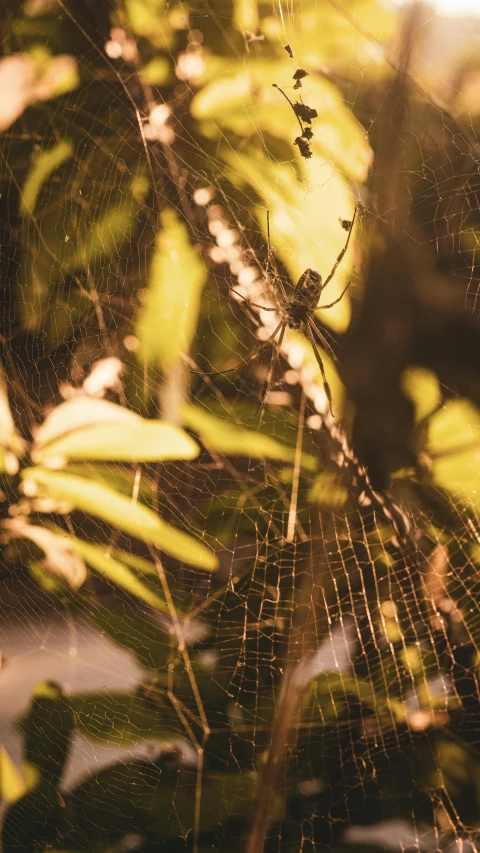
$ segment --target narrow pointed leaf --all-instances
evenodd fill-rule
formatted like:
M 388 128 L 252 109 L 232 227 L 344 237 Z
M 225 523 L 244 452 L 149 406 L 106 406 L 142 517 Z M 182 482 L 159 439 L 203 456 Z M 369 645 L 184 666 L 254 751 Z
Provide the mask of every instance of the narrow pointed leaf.
M 51 457 L 63 457 L 69 459 L 101 460 L 106 461 L 111 460 L 128 462 L 157 461 L 165 461 L 175 459 L 193 459 L 198 455 L 199 449 L 195 441 L 182 430 L 174 425 L 157 421 L 138 420 L 133 423 L 105 423 L 77 430 L 71 432 L 48 445 L 41 455 L 42 461 Z
M 125 565 L 109 553 L 106 546 L 93 545 L 77 538 L 71 536 L 70 541 L 72 549 L 82 556 L 86 563 L 93 569 L 108 580 L 122 588 L 130 594 L 142 600 L 154 609 L 161 611 L 167 611 L 166 602 L 155 593 Z
M 167 524 L 151 510 L 143 505 L 117 493 L 112 489 L 93 480 L 41 468 L 29 468 L 22 473 L 22 479 L 32 481 L 36 486 L 44 489 L 48 495 L 60 501 L 65 501 L 77 509 L 100 518 L 112 526 L 155 546 L 177 559 L 197 567 L 211 571 L 217 567 L 217 559 L 211 550 L 187 534 Z
M 35 433 L 35 448 L 40 448 L 73 431 L 90 426 L 119 423 L 132 426 L 141 422 L 140 416 L 128 409 L 105 400 L 81 395 L 58 405 L 50 412 L 45 420 Z
M 7 803 L 13 803 L 27 793 L 27 788 L 20 772 L 16 767 L 5 748 L 0 745 L 0 798 Z
M 191 244 L 187 230 L 171 208 L 162 213 L 162 228 L 157 239 L 157 247 L 151 266 L 146 300 L 137 322 L 136 333 L 140 343 L 140 358 L 164 370 L 178 363 L 183 355 L 188 351 L 195 332 L 202 289 L 207 277 L 207 271 L 197 252 Z
M 24 184 L 20 205 L 20 213 L 22 216 L 33 215 L 38 197 L 42 187 L 56 169 L 72 156 L 73 148 L 71 141 L 63 140 L 48 150 L 40 150 L 34 157 L 31 169 Z
M 267 458 L 287 462 L 293 462 L 295 457 L 295 448 L 286 446 L 268 435 L 238 426 L 209 413 L 202 407 L 186 404 L 182 407 L 181 415 L 184 425 L 198 434 L 202 441 L 208 446 L 223 454 L 232 454 L 254 458 L 263 459 Z M 317 470 L 317 461 L 314 457 L 304 453 L 302 457 L 302 466 L 308 470 Z
M 46 681 L 38 683 L 33 692 L 30 707 L 21 725 L 25 733 L 24 766 L 27 775 L 30 779 L 30 787 L 36 787 L 42 784 L 55 789 L 60 783 L 69 751 L 74 725 L 73 713 L 70 701 L 56 683 Z

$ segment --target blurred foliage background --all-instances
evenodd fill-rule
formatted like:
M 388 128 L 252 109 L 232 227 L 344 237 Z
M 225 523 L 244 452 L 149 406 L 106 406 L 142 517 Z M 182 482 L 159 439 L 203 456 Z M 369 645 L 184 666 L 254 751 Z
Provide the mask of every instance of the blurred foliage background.
M 20 632 L 42 649 L 54 622 L 68 627 L 58 680 L 39 667 L 33 693 L 22 692 L 14 742 L 3 731 L 0 749 L 3 853 L 218 850 L 260 853 L 390 849 L 475 849 L 480 819 L 479 589 L 480 343 L 477 315 L 479 210 L 478 81 L 480 58 L 474 44 L 442 69 L 432 59 L 432 44 L 446 44 L 449 27 L 420 4 L 398 10 L 379 0 L 273 3 L 269 0 L 219 0 L 196 4 L 158 0 L 5 0 L 1 5 L 0 112 L 1 346 L 0 407 L 2 656 L 4 696 L 27 661 L 14 651 Z M 268 346 L 249 362 L 280 320 L 276 308 L 308 267 L 329 275 L 357 209 L 352 239 L 327 291 L 332 308 L 315 312 L 335 416 L 331 416 L 319 366 L 305 334 L 290 329 L 283 340 L 269 393 L 258 411 L 273 352 Z M 72 687 L 73 635 L 88 632 L 103 686 Z M 109 688 L 106 640 L 136 667 L 136 681 Z M 309 158 L 298 141 L 298 119 L 288 100 L 314 111 Z M 77 761 L 85 743 L 93 744 L 89 766 Z

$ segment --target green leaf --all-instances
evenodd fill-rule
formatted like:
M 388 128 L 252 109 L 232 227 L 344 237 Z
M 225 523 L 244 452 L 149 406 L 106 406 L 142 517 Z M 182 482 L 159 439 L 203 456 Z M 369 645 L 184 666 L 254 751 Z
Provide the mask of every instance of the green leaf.
M 140 416 L 133 411 L 108 401 L 84 395 L 80 395 L 57 406 L 50 412 L 44 422 L 35 432 L 35 448 L 41 448 L 68 433 L 90 426 L 119 423 L 134 426 L 141 422 Z
M 184 404 L 181 409 L 181 419 L 185 426 L 197 433 L 206 447 L 210 447 L 222 454 L 231 454 L 261 459 L 268 458 L 285 462 L 293 462 L 295 458 L 295 448 L 286 446 L 268 435 L 239 426 L 209 413 L 203 408 L 189 404 Z M 304 453 L 301 460 L 303 468 L 310 471 L 316 470 L 318 465 L 316 457 Z
M 348 499 L 348 490 L 339 481 L 338 475 L 330 471 L 326 471 L 317 475 L 308 495 L 309 499 L 326 508 L 337 510 L 344 506 Z
M 270 42 L 278 41 L 282 45 L 289 43 L 295 47 L 295 59 L 300 67 L 314 70 L 331 67 L 338 73 L 347 75 L 349 82 L 365 83 L 374 73 L 376 80 L 385 60 L 382 50 L 372 50 L 374 42 L 387 43 L 394 35 L 398 20 L 395 6 L 375 0 L 361 0 L 343 7 L 344 13 L 339 15 L 339 8 L 332 5 L 321 6 L 321 27 L 319 23 L 319 9 L 316 0 L 306 0 L 296 6 L 293 16 L 273 16 L 267 6 L 265 15 L 260 22 L 260 30 Z M 358 23 L 374 37 L 358 39 Z M 355 68 L 352 63 L 352 55 L 355 55 Z M 286 80 L 277 80 L 280 84 Z
M 12 476 L 17 473 L 19 467 L 17 458 L 22 456 L 24 452 L 25 443 L 16 431 L 9 403 L 8 397 L 7 382 L 2 362 L 0 360 L 0 472 L 5 471 L 7 474 Z
M 39 188 L 35 218 L 36 240 L 31 241 L 32 227 L 22 228 L 23 250 L 21 254 L 18 278 L 19 309 L 23 327 L 33 332 L 46 325 L 50 340 L 55 343 L 71 330 L 74 323 L 94 311 L 94 299 L 89 297 L 89 288 L 77 290 L 78 278 L 75 287 L 67 284 L 69 276 L 85 267 L 89 267 L 89 276 L 101 290 L 107 289 L 114 277 L 113 268 L 101 263 L 106 256 L 115 255 L 138 227 L 138 211 L 144 200 L 148 187 L 142 162 L 134 161 L 131 149 L 124 152 L 125 162 L 117 149 L 118 160 L 100 146 L 93 146 L 92 150 L 84 151 L 88 168 L 82 180 L 81 196 L 88 199 L 88 204 L 78 202 L 79 196 L 76 186 L 78 170 L 72 168 L 59 185 L 50 181 L 45 189 Z M 48 188 L 48 203 L 42 204 Z M 121 170 L 114 166 L 122 162 Z
M 480 468 L 480 410 L 466 399 L 450 400 L 429 422 L 427 451 L 432 457 L 430 474 L 435 484 L 451 493 L 457 502 L 476 509 L 480 509 L 480 493 L 478 475 Z
M 480 459 L 480 447 L 473 451 L 471 450 L 444 456 L 434 460 L 431 471 L 432 477 L 436 485 L 452 493 L 458 503 L 466 504 L 480 511 L 480 494 L 479 481 Z
M 63 835 L 67 828 L 63 822 L 65 818 L 64 811 L 59 805 L 56 791 L 50 787 L 39 787 L 14 802 L 6 812 L 3 822 L 1 834 L 1 845 L 2 853 L 41 853 L 47 850 L 54 850 L 59 852 L 56 843 L 60 832 Z M 71 847 L 68 853 L 73 853 Z
M 123 563 L 129 566 L 139 572 L 148 575 L 153 575 L 158 578 L 158 573 L 154 564 L 150 561 L 144 559 L 134 554 L 115 548 L 113 548 L 111 552 L 114 557 L 118 559 Z
M 403 372 L 401 382 L 403 392 L 411 399 L 415 406 L 415 413 L 416 421 L 419 422 L 430 416 L 440 404 L 442 399 L 441 389 L 437 377 L 433 372 L 421 367 L 414 366 L 408 368 Z
M 126 0 L 125 4 L 125 8 L 131 28 L 136 35 L 150 40 L 150 42 L 158 48 L 164 49 L 170 46 L 172 38 L 172 28 L 169 23 L 166 13 L 164 0 Z
M 335 170 L 316 157 L 309 161 L 308 174 L 304 163 L 300 163 L 297 171 L 289 164 L 273 161 L 261 151 L 252 146 L 242 150 L 226 150 L 224 158 L 231 168 L 228 175 L 234 184 L 247 183 L 264 202 L 264 208 L 259 206 L 253 210 L 266 239 L 266 211 L 270 210 L 270 234 L 272 244 L 295 284 L 307 268 L 316 269 L 325 279 L 346 241 L 346 234 L 339 223 L 339 219 L 351 219 L 354 207 L 345 182 Z M 318 315 L 322 322 L 339 332 L 346 330 L 350 317 L 350 300 L 347 292 L 338 304 L 325 311 L 318 310 Z M 320 301 L 324 304 L 332 302 L 340 296 L 348 281 L 350 249 Z M 308 179 L 309 193 L 303 190 Z M 349 247 L 353 248 L 355 230 Z
M 40 487 L 50 496 L 60 501 L 70 504 L 77 509 L 101 518 L 112 526 L 155 546 L 177 559 L 202 569 L 211 571 L 217 567 L 217 558 L 208 548 L 185 533 L 174 528 L 162 521 L 153 511 L 141 504 L 133 501 L 102 484 L 67 473 L 61 473 L 39 468 L 30 468 L 22 472 L 22 479 L 33 484 L 30 488 Z
M 22 324 L 24 329 L 30 332 L 37 332 L 42 326 L 49 307 L 48 297 L 52 264 L 51 259 L 44 250 L 33 254 L 29 247 L 25 252 L 19 275 L 20 283 L 23 299 L 19 308 L 22 318 Z
M 202 121 L 204 130 L 208 136 L 222 140 L 227 129 L 245 141 L 254 134 L 265 132 L 291 146 L 292 156 L 300 160 L 293 143 L 300 130 L 294 111 L 279 91 L 270 84 L 291 78 L 291 68 L 288 62 L 268 59 L 250 59 L 245 68 L 239 70 L 238 63 L 219 62 L 215 56 L 206 67 L 213 79 L 198 92 L 193 101 L 191 109 L 194 117 Z M 310 75 L 304 87 L 308 107 L 318 112 L 313 124 L 312 150 L 325 171 L 325 160 L 355 180 L 364 181 L 371 161 L 371 152 L 363 129 L 347 108 L 338 89 L 328 80 Z M 226 156 L 230 146 L 222 146 L 220 150 L 222 157 Z
M 198 254 L 191 244 L 187 230 L 173 209 L 167 209 L 162 213 L 161 224 L 162 229 L 158 235 L 156 250 L 151 264 L 146 301 L 137 318 L 136 334 L 140 342 L 140 359 L 165 370 L 178 363 L 184 354 L 188 352 L 195 333 L 199 309 L 201 292 L 207 277 L 207 271 Z
M 139 692 L 109 692 L 89 693 L 72 697 L 72 704 L 75 714 L 75 726 L 92 741 L 102 741 L 124 747 L 146 739 L 167 742 L 178 738 L 183 732 L 181 724 L 167 704 L 163 705 L 157 697 L 157 703 L 148 700 Z
M 167 631 L 162 629 L 139 613 L 137 609 L 114 609 L 97 607 L 88 613 L 90 619 L 101 632 L 107 634 L 112 641 L 131 652 L 145 669 L 165 671 L 168 659 L 171 652 L 171 639 Z
M 112 460 L 129 462 L 156 461 L 160 462 L 177 459 L 193 459 L 199 454 L 199 448 L 195 441 L 179 428 L 173 425 L 159 421 L 140 420 L 133 423 L 108 423 L 76 430 L 48 445 L 35 460 L 40 462 L 52 457 L 82 460 Z
M 258 0 L 235 0 L 234 5 L 234 19 L 236 28 L 243 33 L 256 33 L 258 29 Z
M 130 594 L 142 600 L 154 609 L 161 611 L 168 611 L 167 606 L 164 600 L 155 593 L 125 565 L 109 553 L 106 546 L 93 545 L 75 537 L 70 537 L 70 543 L 73 550 L 80 554 L 89 566 L 113 583 L 122 588 Z
M 30 708 L 20 724 L 25 734 L 24 760 L 23 764 L 24 774 L 29 788 L 37 787 L 42 784 L 57 790 L 60 783 L 69 751 L 74 725 L 74 718 L 70 701 L 56 683 L 46 681 L 38 683 L 32 694 Z
M 125 495 L 130 501 L 135 490 L 138 500 L 152 509 L 155 505 L 155 486 L 152 480 L 147 476 L 141 476 L 138 480 L 135 468 L 131 466 L 118 466 L 115 461 L 107 463 L 84 461 L 71 461 L 68 465 L 68 472 L 73 475 L 92 480 L 102 484 L 116 492 Z M 63 464 L 63 460 L 51 460 L 49 467 L 56 467 L 55 461 Z
M 132 193 L 129 203 L 125 203 L 123 209 L 111 208 L 99 219 L 93 223 L 83 243 L 79 244 L 72 268 L 84 267 L 95 262 L 98 258 L 118 251 L 123 242 L 131 240 L 132 231 L 135 224 L 134 217 L 137 207 L 136 201 Z
M 170 64 L 166 58 L 161 56 L 155 57 L 143 67 L 143 74 L 147 82 L 153 85 L 158 86 L 164 85 L 168 80 L 171 73 Z
M 469 401 L 462 399 L 449 401 L 432 419 L 429 425 L 428 438 L 428 449 L 433 454 L 441 454 L 457 450 L 462 451 L 469 447 L 480 444 L 480 411 Z
M 53 576 L 65 579 L 73 589 L 78 589 L 84 582 L 86 578 L 86 569 L 83 559 L 73 550 L 70 538 L 61 533 L 57 534 L 46 528 L 34 525 L 28 523 L 27 519 L 18 516 L 12 519 L 5 519 L 2 526 L 8 537 L 28 539 L 44 552 L 44 559 L 40 562 L 44 569 Z
M 73 148 L 72 142 L 68 140 L 64 140 L 57 143 L 54 147 L 47 150 L 41 150 L 34 153 L 32 167 L 25 182 L 21 196 L 19 211 L 22 216 L 33 216 L 37 200 L 42 187 L 54 171 L 67 160 L 72 156 Z
M 46 571 L 41 561 L 32 556 L 28 556 L 26 559 L 28 570 L 31 576 L 40 589 L 49 595 L 58 595 L 65 599 L 65 586 L 53 577 L 50 573 Z
M 5 748 L 0 745 L 0 798 L 7 803 L 13 803 L 27 793 L 27 788 L 20 772 L 14 764 Z
M 202 780 L 200 810 L 198 815 L 198 793 L 195 768 L 182 767 L 182 780 L 180 785 L 178 772 L 157 766 L 154 762 L 136 760 L 131 762 L 123 761 L 105 768 L 89 778 L 74 790 L 73 795 L 78 812 L 89 832 L 89 840 L 96 838 L 104 844 L 131 832 L 132 822 L 141 835 L 148 835 L 150 846 L 154 849 L 168 839 L 183 838 L 192 831 L 196 822 L 201 832 L 212 832 L 220 828 L 222 823 L 234 815 L 244 816 L 249 813 L 255 792 L 255 775 L 251 773 L 203 773 Z M 119 791 L 122 795 L 121 804 L 119 809 Z M 98 821 L 99 812 L 103 819 L 100 825 Z

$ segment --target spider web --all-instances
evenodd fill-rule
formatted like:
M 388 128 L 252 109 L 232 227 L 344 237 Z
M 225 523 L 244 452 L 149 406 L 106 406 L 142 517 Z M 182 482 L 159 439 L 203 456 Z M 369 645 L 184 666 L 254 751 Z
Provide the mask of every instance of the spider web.
M 479 818 L 478 648 L 477 409 L 452 395 L 476 398 L 476 386 L 460 363 L 449 372 L 433 355 L 401 378 L 416 410 L 415 467 L 402 459 L 387 490 L 363 464 L 361 439 L 352 450 L 350 396 L 357 406 L 357 421 L 377 410 L 351 365 L 357 353 L 361 369 L 368 365 L 356 338 L 372 313 L 372 260 L 359 249 L 385 221 L 400 221 L 407 240 L 414 292 L 427 299 L 433 280 L 439 304 L 451 312 L 450 293 L 461 297 L 464 313 L 475 320 L 478 156 L 474 138 L 476 64 L 451 87 L 470 104 L 470 122 L 456 123 L 454 97 L 445 111 L 429 94 L 419 99 L 401 89 L 398 101 L 413 114 L 396 122 L 385 108 L 389 52 L 374 49 L 398 24 L 381 22 L 382 8 L 352 7 L 260 6 L 260 27 L 238 3 L 233 26 L 222 8 L 161 7 L 156 3 L 99 4 L 96 14 L 80 4 L 30 2 L 6 15 L 4 104 L 2 225 L 6 247 L 2 342 L 10 405 L 18 431 L 27 438 L 53 406 L 87 397 L 181 424 L 202 442 L 198 458 L 156 465 L 80 462 L 68 469 L 153 506 L 167 522 L 214 546 L 220 566 L 211 576 L 182 565 L 89 514 L 31 505 L 6 454 L 3 522 L 34 518 L 115 554 L 129 553 L 138 578 L 148 562 L 159 574 L 147 577 L 148 590 L 166 601 L 157 611 L 107 578 L 91 577 L 76 589 L 58 578 L 29 540 L 6 537 L 2 585 L 3 722 L 1 778 L 5 820 L 4 850 L 231 850 L 476 849 Z M 328 289 L 332 302 L 352 277 L 352 289 L 334 311 L 318 315 L 326 340 L 325 361 L 339 418 L 333 421 L 310 344 L 298 333 L 287 334 L 267 404 L 253 421 L 271 353 L 220 377 L 208 372 L 238 367 L 275 329 L 278 315 L 248 305 L 277 306 L 280 274 L 288 292 L 307 266 L 328 274 L 346 239 L 341 223 L 361 200 L 364 206 L 349 252 Z M 283 85 L 294 68 L 281 53 L 287 41 L 300 56 L 310 13 L 324 16 L 334 35 L 323 47 L 327 69 L 311 62 L 333 100 L 313 130 L 322 148 L 305 164 L 293 148 L 295 118 L 273 100 L 257 100 L 258 74 Z M 194 248 L 206 271 L 193 332 L 180 360 L 171 358 L 183 330 L 173 337 L 152 269 L 155 253 L 166 263 L 161 234 Z M 75 731 L 62 778 L 50 780 L 60 798 L 52 805 L 48 788 L 28 778 L 25 747 L 28 708 L 39 715 L 36 766 L 48 765 L 73 710 Z M 391 179 L 408 173 L 406 186 L 387 181 L 383 208 L 372 209 L 366 183 L 377 126 L 388 142 L 387 123 L 408 142 L 389 166 Z M 228 87 L 215 94 L 222 62 L 234 78 L 251 75 L 239 107 L 226 106 Z M 246 104 L 254 145 L 234 148 L 245 129 Z M 381 181 L 382 151 L 378 142 L 372 176 Z M 264 110 L 275 128 L 291 120 L 284 137 L 266 128 Z M 275 270 L 267 253 L 267 209 L 269 213 Z M 309 77 L 300 91 L 307 104 L 316 94 Z M 399 81 L 416 75 L 399 59 Z M 442 288 L 433 274 L 433 258 L 444 276 Z M 378 362 L 378 341 L 372 332 L 370 347 Z M 352 309 L 358 321 L 344 337 Z M 409 48 L 407 27 L 396 40 Z

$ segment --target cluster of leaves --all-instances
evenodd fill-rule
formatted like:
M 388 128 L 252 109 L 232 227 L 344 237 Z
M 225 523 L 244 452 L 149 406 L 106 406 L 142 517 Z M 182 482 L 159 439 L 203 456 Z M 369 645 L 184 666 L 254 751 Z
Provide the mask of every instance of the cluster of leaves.
M 4 751 L 0 754 L 0 792 L 9 805 L 2 835 L 4 853 L 120 849 L 133 835 L 145 851 L 180 850 L 193 839 L 198 849 L 237 850 L 259 793 L 255 782 L 265 762 L 292 622 L 305 594 L 297 580 L 313 565 L 313 589 L 321 589 L 332 621 L 354 611 L 358 630 L 345 671 L 312 672 L 299 711 L 295 760 L 287 767 L 284 800 L 274 805 L 269 843 L 293 852 L 336 845 L 345 826 L 401 815 L 433 826 L 432 801 L 446 795 L 445 812 L 472 824 L 478 815 L 477 794 L 465 800 L 465 789 L 477 787 L 478 763 L 467 749 L 476 732 L 465 735 L 462 703 L 475 700 L 475 649 L 480 647 L 478 609 L 466 604 L 465 575 L 479 563 L 478 546 L 449 538 L 438 523 L 426 527 L 424 551 L 448 556 L 430 571 L 430 591 L 445 619 L 450 595 L 457 601 L 449 631 L 457 656 L 448 655 L 428 618 L 414 610 L 418 581 L 391 586 L 391 530 L 366 525 L 338 471 L 321 470 L 315 441 L 297 458 L 294 414 L 274 420 L 267 414 L 261 431 L 242 426 L 226 387 L 222 404 L 216 406 L 199 383 L 196 400 L 175 406 L 176 425 L 158 416 L 158 387 L 181 378 L 187 353 L 221 370 L 246 332 L 243 315 L 225 324 L 220 294 L 230 272 L 211 263 L 204 207 L 194 202 L 196 189 L 213 188 L 226 199 L 246 234 L 266 233 L 266 208 L 277 258 L 294 282 L 306 268 L 329 270 L 344 241 L 352 181 L 364 182 L 372 156 L 363 130 L 346 107 L 340 91 L 322 70 L 328 65 L 340 74 L 342 52 L 351 57 L 351 26 L 330 6 L 319 15 L 315 2 L 298 4 L 291 19 L 281 24 L 269 3 L 236 2 L 217 12 L 149 0 L 99 4 L 95 20 L 74 0 L 59 7 L 45 0 L 15 11 L 8 23 L 9 49 L 25 71 L 24 100 L 2 120 L 10 144 L 2 169 L 2 225 L 8 233 L 11 310 L 3 314 L 2 342 L 11 391 L 2 372 L 0 392 L 0 460 L 5 498 L 2 526 L 6 557 L 58 601 L 82 610 L 98 629 L 138 659 L 145 677 L 133 692 L 66 695 L 57 684 L 40 683 L 21 727 L 25 744 L 21 774 Z M 403 388 L 417 412 L 412 468 L 395 472 L 395 487 L 409 505 L 422 513 L 420 496 L 446 495 L 445 505 L 478 506 L 476 478 L 480 430 L 478 411 L 464 401 L 443 401 L 435 375 L 410 370 Z M 73 731 L 93 740 L 124 746 L 149 741 L 159 746 L 150 760 L 120 760 L 66 790 L 63 782 Z M 305 545 L 285 542 L 282 486 L 290 482 L 295 459 L 301 468 L 298 515 L 306 530 Z M 354 8 L 379 38 L 390 34 L 393 19 L 381 6 L 366 0 Z M 198 608 L 203 579 L 221 568 L 221 555 L 233 553 L 235 574 Z M 294 90 L 305 81 L 307 105 L 280 97 L 275 88 L 293 76 L 284 41 L 295 45 Z M 114 350 L 126 372 L 95 391 L 92 378 Z M 350 307 L 347 297 L 322 318 L 337 333 L 349 326 Z M 377 70 L 367 46 L 358 43 L 358 64 L 366 78 Z M 197 500 L 171 494 L 170 484 L 191 478 Z M 224 480 L 201 480 L 213 458 L 231 472 Z M 299 333 L 294 341 L 314 377 L 318 371 L 308 344 Z M 315 649 L 329 630 L 316 609 L 314 592 Z M 440 695 L 434 679 L 451 668 L 452 689 Z M 24 359 L 30 398 L 18 391 L 18 366 Z M 440 729 L 458 714 L 458 743 Z M 197 629 L 187 654 L 180 637 L 185 626 Z M 59 375 L 72 380 L 63 403 L 57 393 Z M 343 290 L 341 276 L 332 281 L 331 301 Z M 454 569 L 457 588 L 448 590 L 447 565 Z M 184 753 L 187 740 L 196 745 L 195 762 Z M 237 541 L 246 545 L 246 563 L 234 552 Z M 370 573 L 370 613 L 362 597 Z M 338 378 L 332 389 L 340 400 L 343 391 Z M 297 119 L 303 130 L 292 148 Z M 263 476 L 249 479 L 252 464 Z M 393 605 L 405 597 L 403 612 Z
M 193 10 L 133 0 L 113 12 L 100 6 L 95 31 L 81 4 L 70 3 L 64 16 L 53 3 L 18 11 L 9 19 L 9 48 L 32 76 L 29 95 L 3 123 L 11 145 L 3 169 L 3 223 L 12 249 L 9 268 L 11 312 L 3 315 L 4 358 L 11 380 L 27 340 L 25 363 L 34 378 L 28 387 L 37 412 L 35 429 L 14 381 L 10 385 L 13 419 L 4 381 L 1 398 L 1 448 L 6 500 L 3 527 L 6 556 L 19 571 L 28 571 L 44 592 L 83 610 L 99 629 L 136 656 L 145 670 L 145 684 L 131 694 L 66 696 L 57 684 L 40 683 L 22 727 L 26 745 L 21 774 L 2 752 L 1 795 L 10 804 L 2 832 L 3 851 L 108 848 L 135 832 L 149 845 L 167 845 L 170 850 L 193 831 L 210 840 L 224 825 L 235 839 L 235 821 L 244 823 L 254 798 L 253 764 L 264 748 L 274 706 L 267 690 L 260 691 L 256 708 L 248 696 L 235 713 L 228 691 L 238 660 L 237 642 L 212 674 L 205 655 L 220 630 L 217 607 L 202 624 L 207 640 L 191 653 L 193 677 L 211 726 L 220 732 L 210 740 L 199 812 L 197 771 L 159 749 L 155 760 L 116 763 L 67 792 L 61 786 L 73 731 L 123 746 L 146 738 L 163 744 L 185 739 L 185 728 L 167 693 L 168 673 L 174 672 L 173 695 L 195 715 L 198 710 L 189 674 L 170 637 L 172 618 L 185 620 L 190 596 L 177 567 L 212 572 L 218 567 L 217 544 L 229 547 L 240 526 L 255 537 L 255 523 L 236 511 L 243 485 L 230 496 L 219 493 L 216 504 L 209 494 L 210 518 L 180 502 L 173 511 L 158 484 L 158 470 L 174 470 L 176 479 L 206 456 L 273 463 L 288 472 L 295 457 L 295 446 L 213 414 L 203 405 L 185 402 L 177 412 L 178 427 L 156 417 L 156 382 L 175 368 L 194 343 L 202 316 L 201 294 L 211 285 L 205 253 L 199 251 L 179 213 L 178 188 L 170 176 L 163 187 L 162 123 L 154 125 L 154 105 L 175 104 L 181 57 L 201 60 L 201 76 L 183 88 L 183 114 L 168 119 L 175 136 L 174 156 L 191 163 L 188 190 L 218 182 L 231 201 L 248 197 L 242 212 L 265 226 L 265 206 L 271 210 L 273 240 L 289 274 L 296 278 L 308 264 L 325 268 L 341 242 L 326 210 L 319 228 L 325 227 L 322 243 L 303 228 L 317 201 L 309 197 L 308 210 L 296 211 L 304 174 L 301 162 L 291 164 L 292 115 L 271 84 L 291 74 L 290 66 L 274 46 L 276 24 L 266 7 L 260 20 L 247 22 L 242 3 L 236 3 L 221 30 Z M 312 97 L 323 130 L 313 153 L 331 162 L 330 201 L 345 210 L 349 193 L 341 171 L 363 179 L 369 154 L 362 134 L 332 83 L 313 76 Z M 97 394 L 90 380 L 106 355 L 102 341 L 106 334 L 128 365 L 124 385 L 114 380 Z M 84 369 L 65 402 L 50 396 L 63 369 L 61 344 Z M 249 27 L 264 30 L 265 50 L 252 40 L 247 69 L 223 49 L 229 37 L 243 47 Z M 38 97 L 38 85 L 74 44 L 67 75 Z M 119 611 L 99 604 L 98 591 L 106 586 L 126 596 Z M 221 365 L 230 342 L 222 329 L 216 353 L 210 336 L 207 355 Z M 133 358 L 120 345 L 127 333 L 135 334 L 139 346 Z M 123 83 L 138 62 L 138 90 L 128 91 Z M 144 607 L 162 613 L 163 628 L 139 614 Z M 318 461 L 305 452 L 300 464 L 312 476 Z M 203 28 L 203 46 L 188 44 L 187 33 Z M 110 62 L 103 50 L 110 40 L 123 54 Z M 349 318 L 343 305 L 331 321 L 343 327 Z M 261 713 L 264 733 L 252 754 L 251 738 L 258 730 Z M 241 589 L 227 605 L 233 625 Z M 268 151 L 259 147 L 251 135 L 268 134 Z M 152 161 L 134 115 L 140 111 Z M 263 598 L 257 594 L 251 606 L 259 618 Z M 281 224 L 286 215 L 293 219 L 288 237 Z M 317 50 L 310 55 L 313 66 L 325 58 Z M 187 129 L 194 136 L 194 148 L 185 142 Z M 339 135 L 350 151 L 342 156 Z M 229 746 L 237 737 L 235 760 Z M 159 188 L 165 201 L 157 211 Z M 144 96 L 148 85 L 155 103 Z

